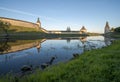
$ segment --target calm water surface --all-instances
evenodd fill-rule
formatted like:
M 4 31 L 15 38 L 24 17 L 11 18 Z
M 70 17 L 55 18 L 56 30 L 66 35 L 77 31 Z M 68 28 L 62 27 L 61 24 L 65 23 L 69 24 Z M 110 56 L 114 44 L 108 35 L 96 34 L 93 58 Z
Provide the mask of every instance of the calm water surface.
M 93 49 L 101 48 L 105 46 L 110 44 L 109 40 L 105 38 L 102 36 L 91 36 L 93 37 L 88 37 L 72 38 L 68 38 L 60 39 L 62 38 L 54 39 L 47 39 L 37 40 L 28 42 L 24 41 L 21 44 L 20 42 L 22 41 L 18 41 L 19 45 L 18 46 L 17 41 L 15 42 L 8 42 L 9 45 L 11 45 L 7 52 L 10 52 L 8 53 L 4 52 L 6 53 L 0 55 L 0 75 L 3 74 L 7 74 L 5 73 L 11 72 L 16 73 L 21 71 L 21 67 L 25 65 L 32 65 L 33 68 L 40 67 L 42 69 L 41 65 L 48 63 L 51 65 L 56 64 L 60 62 L 64 62 L 68 61 L 73 58 L 74 58 L 73 54 L 75 53 L 79 53 L 80 54 L 84 52 L 85 51 Z

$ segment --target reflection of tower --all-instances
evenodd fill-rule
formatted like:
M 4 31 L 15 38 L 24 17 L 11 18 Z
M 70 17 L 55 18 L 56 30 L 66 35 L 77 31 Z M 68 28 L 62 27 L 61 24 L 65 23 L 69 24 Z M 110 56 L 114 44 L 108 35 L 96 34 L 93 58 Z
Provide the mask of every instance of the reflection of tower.
M 70 43 L 70 40 L 72 39 L 68 38 L 67 39 L 67 43 Z
M 40 27 L 38 29 L 42 28 L 41 27 L 41 23 L 38 17 L 36 24 Z
M 87 37 L 80 37 L 80 41 L 82 42 L 83 46 L 83 51 L 85 51 L 85 42 L 87 41 Z
M 36 46 L 38 53 L 40 52 L 41 44 L 39 44 Z
M 80 37 L 80 41 L 83 43 L 86 42 L 87 38 L 88 37 Z
M 111 43 L 111 42 L 110 38 L 106 37 L 104 37 L 104 39 L 106 46 L 110 45 Z
M 104 32 L 105 34 L 110 32 L 110 30 L 109 23 L 107 21 L 106 23 Z
M 41 40 L 36 42 L 36 46 L 35 46 L 39 54 L 40 50 L 42 41 L 43 42 L 47 40 L 45 39 L 41 39 Z

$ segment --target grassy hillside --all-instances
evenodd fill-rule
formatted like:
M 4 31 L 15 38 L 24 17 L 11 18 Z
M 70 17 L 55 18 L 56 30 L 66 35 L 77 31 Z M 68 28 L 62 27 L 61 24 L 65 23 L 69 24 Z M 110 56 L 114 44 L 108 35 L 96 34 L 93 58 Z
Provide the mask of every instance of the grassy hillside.
M 29 31 L 38 31 L 37 29 L 34 28 L 29 28 L 30 27 L 10 26 L 10 29 L 8 30 L 15 31 L 15 32 L 24 32 L 24 31 L 28 31 L 29 32 Z M 39 31 L 40 31 L 40 30 Z
M 16 26 L 10 26 L 8 30 L 7 29 L 8 33 L 18 33 L 23 32 L 21 33 L 25 32 L 23 33 L 34 32 L 42 32 L 42 33 L 44 32 L 38 29 L 26 27 Z M 0 29 L 0 33 L 6 33 L 1 29 Z

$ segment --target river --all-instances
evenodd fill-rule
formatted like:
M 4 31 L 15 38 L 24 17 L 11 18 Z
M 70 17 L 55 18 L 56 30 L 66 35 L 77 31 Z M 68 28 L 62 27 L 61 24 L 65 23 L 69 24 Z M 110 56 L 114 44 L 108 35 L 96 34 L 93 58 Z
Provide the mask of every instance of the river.
M 38 67 L 42 70 L 44 69 L 43 65 L 51 65 L 58 64 L 60 62 L 65 62 L 70 60 L 74 58 L 76 56 L 72 54 L 81 54 L 85 52 L 86 51 L 93 50 L 91 49 L 96 49 L 104 47 L 108 45 L 110 45 L 110 43 L 109 39 L 105 38 L 102 36 L 92 36 L 88 37 L 75 37 L 61 38 L 47 39 L 29 40 L 19 40 L 1 41 L 0 44 L 0 75 L 3 74 L 10 73 L 8 72 L 15 73 L 21 72 L 21 70 L 22 66 L 26 65 L 28 66 L 32 66 L 32 68 L 38 68 Z

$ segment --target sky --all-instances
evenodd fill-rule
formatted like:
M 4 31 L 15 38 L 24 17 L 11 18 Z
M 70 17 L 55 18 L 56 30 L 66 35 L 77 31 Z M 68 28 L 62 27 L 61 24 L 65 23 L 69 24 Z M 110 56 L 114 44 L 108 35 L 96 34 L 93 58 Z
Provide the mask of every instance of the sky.
M 89 32 L 96 32 L 103 33 L 106 22 L 107 20 L 109 23 L 110 27 L 116 27 L 120 26 L 120 0 L 0 0 L 0 17 L 4 17 L 16 19 L 27 21 L 35 23 L 36 22 L 38 17 L 39 17 L 43 28 L 47 30 L 67 30 L 65 29 L 69 26 L 71 29 L 72 30 L 80 30 L 82 26 L 86 26 L 85 27 L 88 31 Z

